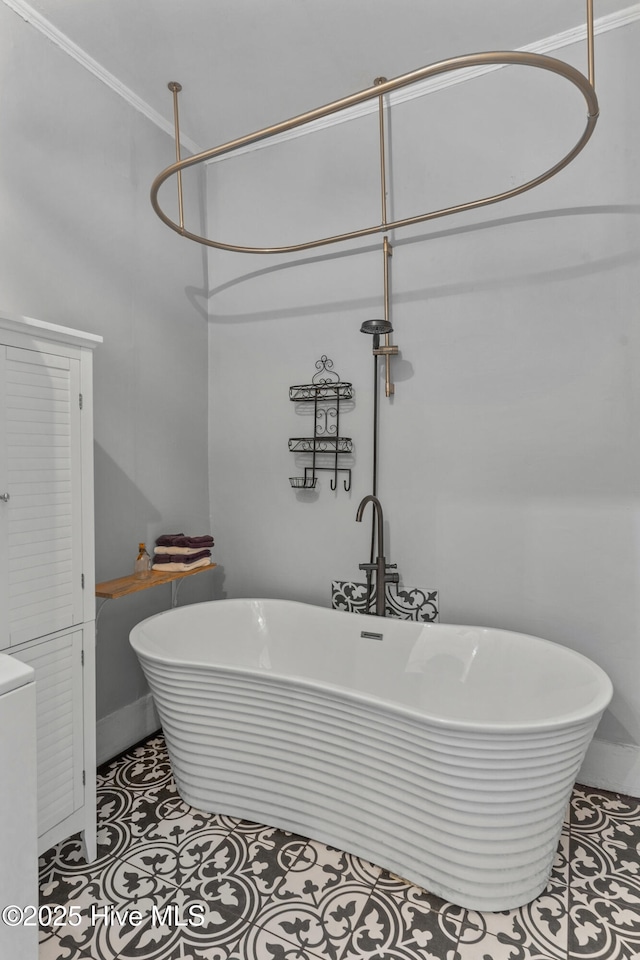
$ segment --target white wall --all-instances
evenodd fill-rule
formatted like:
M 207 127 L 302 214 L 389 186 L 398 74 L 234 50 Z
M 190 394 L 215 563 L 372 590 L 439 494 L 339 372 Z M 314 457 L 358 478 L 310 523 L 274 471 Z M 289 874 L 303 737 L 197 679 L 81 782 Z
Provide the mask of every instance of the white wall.
M 152 544 L 161 531 L 209 532 L 207 472 L 207 314 L 200 301 L 206 264 L 195 248 L 166 229 L 153 213 L 148 199 L 150 183 L 161 167 L 172 160 L 172 141 L 5 6 L 0 4 L 0 300 L 3 310 L 101 334 L 105 343 L 95 351 L 96 572 L 98 581 L 130 573 L 140 539 Z M 168 586 L 108 603 L 98 622 L 98 717 L 105 718 L 145 698 L 147 687 L 128 641 L 129 627 L 138 620 L 170 604 Z M 211 597 L 214 573 L 184 583 L 183 600 Z M 131 731 L 133 741 L 146 731 Z M 196 194 L 188 201 L 197 207 Z
M 585 780 L 640 794 L 639 491 L 638 441 L 640 364 L 639 297 L 639 137 L 636 117 L 638 23 L 597 38 L 597 83 L 602 116 L 586 151 L 560 175 L 530 194 L 472 214 L 440 220 L 393 237 L 392 316 L 402 356 L 395 360 L 396 396 L 381 404 L 379 493 L 388 523 L 388 558 L 397 563 L 405 584 L 440 589 L 441 620 L 494 625 L 538 634 L 584 652 L 608 670 L 617 692 L 602 722 Z M 328 605 L 332 578 L 355 579 L 368 551 L 368 528 L 355 525 L 356 505 L 371 487 L 371 340 L 358 333 L 361 320 L 382 315 L 382 253 L 379 239 L 297 255 L 245 256 L 216 251 L 210 254 L 210 492 L 227 596 L 286 596 Z M 556 78 L 500 72 L 393 110 L 390 210 L 397 217 L 498 191 L 544 170 L 571 146 L 585 122 L 583 100 Z M 210 234 L 229 242 L 272 245 L 290 243 L 378 222 L 376 121 L 374 116 L 209 167 Z M 287 478 L 298 473 L 286 439 L 302 433 L 287 387 L 311 379 L 315 360 L 325 352 L 356 389 L 356 408 L 344 418 L 344 433 L 355 440 L 353 491 L 331 493 L 324 478 L 319 492 L 293 492 Z M 584 68 L 583 46 L 558 52 Z

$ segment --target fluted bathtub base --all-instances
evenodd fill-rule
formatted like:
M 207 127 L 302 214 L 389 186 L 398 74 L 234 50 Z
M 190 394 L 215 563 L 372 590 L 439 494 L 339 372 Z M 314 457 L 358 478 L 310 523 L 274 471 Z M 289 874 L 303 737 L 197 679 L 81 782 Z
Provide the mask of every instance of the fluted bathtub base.
M 425 871 L 425 863 L 406 851 L 403 857 L 398 857 L 393 835 L 377 835 L 374 842 L 351 825 L 342 830 L 331 829 L 325 820 L 320 819 L 316 821 L 293 817 L 288 809 L 279 804 L 253 803 L 245 799 L 240 800 L 226 792 L 217 794 L 212 791 L 208 797 L 194 796 L 178 784 L 178 792 L 183 800 L 196 809 L 256 822 L 315 840 L 370 862 L 444 900 L 472 910 L 483 912 L 493 912 L 514 909 L 535 900 L 547 886 L 558 842 L 554 844 L 551 853 L 544 856 L 539 870 L 531 872 L 527 884 L 522 884 L 518 896 L 514 896 L 511 882 L 488 884 L 485 880 L 478 881 L 463 877 L 445 879 L 445 870 Z

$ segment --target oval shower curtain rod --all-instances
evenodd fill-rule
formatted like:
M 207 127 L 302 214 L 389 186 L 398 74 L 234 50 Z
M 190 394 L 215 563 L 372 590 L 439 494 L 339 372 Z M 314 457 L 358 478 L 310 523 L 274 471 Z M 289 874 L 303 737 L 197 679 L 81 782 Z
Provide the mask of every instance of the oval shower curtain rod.
M 438 62 L 390 80 L 379 78 L 372 87 L 271 126 L 186 158 L 181 159 L 178 111 L 178 94 L 181 89 L 180 83 L 172 82 L 168 85 L 173 94 L 175 132 L 176 162 L 162 171 L 154 180 L 151 189 L 151 203 L 157 215 L 169 227 L 184 237 L 208 246 L 234 252 L 251 253 L 285 253 L 301 251 L 421 223 L 448 215 L 478 208 L 517 196 L 545 182 L 566 167 L 582 150 L 592 135 L 599 113 L 598 102 L 594 87 L 593 20 L 593 0 L 587 0 L 588 77 L 566 62 L 545 55 L 521 51 L 495 51 L 465 55 Z M 562 77 L 574 85 L 583 95 L 587 108 L 587 121 L 581 136 L 570 151 L 546 171 L 531 180 L 503 192 L 472 201 L 388 222 L 383 204 L 383 222 L 344 233 L 296 244 L 270 247 L 244 246 L 215 240 L 190 232 L 184 225 L 182 170 L 228 154 L 238 149 L 278 135 L 378 97 L 381 110 L 384 95 L 404 87 L 451 72 L 474 67 L 520 65 L 546 70 Z M 157 194 L 163 183 L 175 174 L 177 179 L 179 222 L 172 220 L 160 207 Z M 381 161 L 384 172 L 383 147 L 381 143 Z

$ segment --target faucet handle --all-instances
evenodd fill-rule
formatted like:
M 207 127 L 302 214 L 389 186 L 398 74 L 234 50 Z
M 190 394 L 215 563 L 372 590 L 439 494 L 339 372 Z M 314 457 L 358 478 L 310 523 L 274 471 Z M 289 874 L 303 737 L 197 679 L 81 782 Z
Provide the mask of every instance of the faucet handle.
M 399 573 L 390 573 L 385 575 L 385 581 L 391 583 L 399 583 Z
M 360 570 L 367 571 L 372 571 L 376 569 L 376 564 L 372 563 L 360 563 L 358 567 Z
M 397 564 L 395 563 L 386 563 L 385 566 L 388 569 L 397 569 Z

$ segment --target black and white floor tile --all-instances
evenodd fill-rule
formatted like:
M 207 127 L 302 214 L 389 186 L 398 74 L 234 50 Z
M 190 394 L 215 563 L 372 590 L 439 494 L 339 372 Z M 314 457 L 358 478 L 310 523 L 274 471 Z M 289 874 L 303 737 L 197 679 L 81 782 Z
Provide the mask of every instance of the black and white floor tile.
M 631 960 L 640 957 L 640 800 L 579 786 L 574 789 L 550 881 L 542 896 L 525 907 L 500 913 L 480 913 L 459 908 L 363 860 L 311 840 L 256 823 L 195 810 L 183 802 L 176 791 L 162 737 L 158 734 L 111 763 L 98 774 L 98 859 L 88 866 L 81 857 L 79 838 L 71 838 L 46 853 L 40 860 L 40 903 L 45 907 L 63 906 L 66 923 L 55 927 L 47 923 L 47 910 L 41 911 L 40 960 Z

